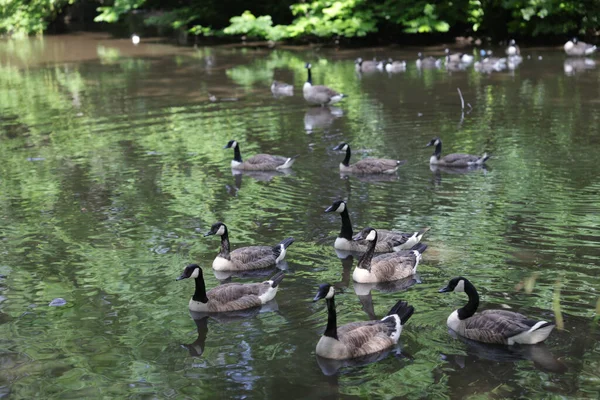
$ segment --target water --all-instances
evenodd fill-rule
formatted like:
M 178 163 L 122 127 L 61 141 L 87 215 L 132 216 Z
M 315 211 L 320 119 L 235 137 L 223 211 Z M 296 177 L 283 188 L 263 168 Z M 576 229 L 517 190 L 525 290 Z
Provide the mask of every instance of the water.
M 597 108 L 599 69 L 564 73 L 564 54 L 554 49 L 524 49 L 529 58 L 513 72 L 487 74 L 416 69 L 411 61 L 405 73 L 355 76 L 354 57 L 414 57 L 419 49 L 346 51 L 297 49 L 275 51 L 251 48 L 180 48 L 145 42 L 135 47 L 128 41 L 85 35 L 0 43 L 0 239 L 0 395 L 15 398 L 178 398 L 247 397 L 334 398 L 347 396 L 425 398 L 598 398 L 600 383 L 600 335 L 598 327 L 600 214 L 597 151 L 600 141 Z M 193 282 L 175 280 L 187 263 L 196 262 L 205 268 L 208 288 L 220 283 L 209 268 L 219 246 L 218 238 L 202 236 L 217 219 L 228 224 L 233 247 L 254 244 L 274 244 L 288 235 L 296 238 L 287 255 L 288 272 L 275 304 L 247 318 L 193 321 L 187 309 Z M 322 212 L 337 198 L 347 199 L 355 229 L 368 225 L 407 231 L 431 225 L 418 279 L 393 292 L 356 287 L 350 282 L 354 259 L 340 259 L 331 246 L 341 224 L 338 216 Z M 482 308 L 507 307 L 537 318 L 553 319 L 559 311 L 565 328 L 553 332 L 542 349 L 509 351 L 464 342 L 451 336 L 444 323 L 448 314 L 466 301 L 463 295 L 436 293 L 452 276 L 467 275 L 482 293 Z M 325 304 L 312 302 L 318 283 L 336 284 L 339 323 L 382 317 L 400 297 L 416 306 L 398 347 L 367 366 L 332 366 L 318 362 L 313 351 L 326 323 Z M 408 161 L 392 179 L 373 180 L 339 176 L 338 165 L 343 156 L 331 149 L 344 140 L 352 145 L 355 160 L 366 155 L 398 158 Z M 221 149 L 231 139 L 239 140 L 243 156 L 261 152 L 299 156 L 290 174 L 231 174 L 232 151 Z M 488 169 L 465 174 L 429 170 L 430 148 L 423 148 L 436 135 L 444 140 L 444 152 L 491 153 Z M 350 95 L 333 109 L 308 107 L 301 95 L 306 59 L 313 63 L 314 79 Z M 296 85 L 294 97 L 274 98 L 268 89 L 273 78 Z M 462 117 L 457 86 L 474 109 Z M 63 306 L 48 306 L 57 297 L 67 301 Z M 250 276 L 232 281 L 258 281 L 264 277 Z M 430 48 L 426 53 L 442 54 L 444 48 Z

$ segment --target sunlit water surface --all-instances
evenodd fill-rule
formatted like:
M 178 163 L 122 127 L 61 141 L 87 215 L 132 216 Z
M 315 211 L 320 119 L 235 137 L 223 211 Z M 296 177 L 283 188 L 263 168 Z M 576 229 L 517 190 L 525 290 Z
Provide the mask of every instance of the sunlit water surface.
M 336 398 L 341 396 L 427 398 L 598 398 L 600 385 L 599 297 L 600 223 L 598 156 L 600 148 L 600 69 L 570 67 L 559 49 L 524 49 L 525 61 L 515 70 L 486 75 L 473 71 L 417 70 L 412 60 L 405 73 L 356 76 L 352 60 L 358 56 L 414 60 L 418 49 L 371 49 L 360 51 L 236 48 L 183 48 L 87 36 L 0 42 L 0 343 L 0 396 L 19 398 Z M 187 263 L 196 262 L 205 268 L 208 288 L 220 284 L 209 267 L 219 247 L 218 238 L 202 236 L 218 219 L 228 224 L 233 245 L 274 244 L 288 235 L 296 238 L 287 255 L 288 272 L 274 305 L 243 319 L 194 321 L 186 308 L 194 283 L 175 280 Z M 347 198 L 355 229 L 368 225 L 405 231 L 431 225 L 418 279 L 397 292 L 358 290 L 350 279 L 354 259 L 340 259 L 331 245 L 341 225 L 339 217 L 322 211 L 338 198 Z M 453 339 L 445 325 L 447 315 L 466 301 L 465 295 L 436 293 L 449 279 L 460 274 L 470 278 L 482 294 L 482 308 L 507 307 L 538 318 L 561 317 L 565 328 L 553 332 L 542 349 L 508 351 Z M 402 335 L 399 346 L 367 366 L 320 366 L 313 351 L 327 320 L 324 302 L 311 303 L 318 283 L 336 284 L 339 323 L 382 317 L 397 299 L 406 299 L 417 309 Z M 353 146 L 355 160 L 368 155 L 408 160 L 392 179 L 370 180 L 339 176 L 338 165 L 343 156 L 331 149 L 344 140 Z M 222 149 L 229 139 L 238 139 L 244 156 L 264 152 L 299 157 L 290 174 L 231 174 L 232 151 Z M 423 148 L 434 135 L 444 139 L 444 152 L 490 153 L 489 169 L 460 174 L 429 168 L 430 148 Z M 324 83 L 350 96 L 334 108 L 309 107 L 301 96 L 306 61 L 312 61 L 315 83 Z M 272 78 L 296 85 L 294 97 L 274 98 L 269 89 Z M 473 110 L 461 116 L 458 86 Z M 67 304 L 50 308 L 49 302 L 60 296 Z M 256 276 L 231 278 L 233 282 L 262 280 Z M 425 49 L 426 54 L 442 55 L 442 48 Z

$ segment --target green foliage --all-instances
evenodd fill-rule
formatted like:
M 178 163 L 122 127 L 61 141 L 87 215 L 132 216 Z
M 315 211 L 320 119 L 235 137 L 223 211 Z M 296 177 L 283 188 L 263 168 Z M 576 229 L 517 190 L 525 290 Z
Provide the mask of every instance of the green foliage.
M 295 0 L 273 1 L 252 4 L 239 0 L 208 0 L 201 2 L 167 2 L 163 0 L 113 0 L 112 4 L 100 3 L 95 22 L 119 23 L 126 15 L 135 11 L 140 12 L 146 24 L 177 30 L 184 30 L 194 35 L 244 36 L 275 41 L 317 38 L 353 38 L 376 34 L 383 28 L 387 34 L 403 34 L 452 33 L 458 35 L 478 34 L 504 39 L 508 36 L 526 36 L 578 34 L 595 34 L 600 26 L 600 1 L 582 0 L 460 0 L 434 2 L 430 0 L 383 0 L 375 3 L 364 0 L 317 0 L 292 2 Z M 5 0 L 0 3 L 0 32 L 15 35 L 37 34 L 42 32 L 67 4 L 74 4 L 77 0 Z
M 30 34 L 41 34 L 47 27 L 65 5 L 74 3 L 76 0 L 37 0 L 29 1 L 7 0 L 2 0 L 0 3 L 0 34 L 9 34 L 15 36 L 24 36 Z
M 230 21 L 232 24 L 223 30 L 224 33 L 230 35 L 247 35 L 253 37 L 265 38 L 271 40 L 279 40 L 286 37 L 286 28 L 280 25 L 274 26 L 271 16 L 261 16 L 257 18 L 250 11 L 246 11 L 240 16 L 232 17 Z

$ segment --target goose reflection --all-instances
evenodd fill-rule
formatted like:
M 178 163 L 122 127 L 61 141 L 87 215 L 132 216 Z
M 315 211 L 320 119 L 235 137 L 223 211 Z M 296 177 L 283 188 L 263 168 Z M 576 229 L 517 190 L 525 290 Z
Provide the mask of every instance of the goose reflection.
M 433 179 L 435 184 L 438 185 L 442 183 L 442 172 L 446 174 L 463 175 L 477 172 L 478 171 L 482 172 L 485 176 L 490 170 L 490 168 L 484 165 L 474 165 L 466 167 L 450 167 L 430 164 L 430 169 L 433 174 Z
M 564 62 L 563 66 L 565 75 L 570 76 L 580 73 L 585 71 L 594 69 L 596 65 L 595 61 L 593 59 L 585 58 L 567 58 Z
M 242 320 L 252 318 L 261 313 L 278 311 L 278 305 L 276 299 L 274 299 L 259 307 L 225 313 L 210 313 L 212 314 L 190 311 L 190 315 L 197 327 L 197 331 L 198 335 L 195 341 L 189 344 L 181 345 L 187 349 L 191 357 L 201 357 L 205 350 L 205 345 L 208 334 L 208 320 L 211 319 L 218 321 L 220 323 L 228 323 Z
M 342 273 L 341 280 L 333 285 L 336 288 L 343 289 L 349 287 L 351 276 L 353 263 L 354 264 L 354 259 L 358 259 L 361 253 L 357 252 L 334 249 L 336 254 L 341 261 L 342 269 Z
M 317 363 L 324 375 L 329 376 L 336 375 L 342 368 L 353 368 L 365 366 L 377 362 L 386 358 L 391 354 L 394 354 L 395 356 L 402 357 L 400 347 L 392 347 L 380 352 L 371 354 L 357 358 L 345 360 L 338 360 L 323 358 L 317 355 L 316 357 Z
M 234 182 L 235 188 L 231 188 L 228 184 L 227 187 L 231 194 L 235 196 L 242 186 L 243 176 L 247 176 L 257 181 L 267 182 L 271 181 L 274 177 L 281 176 L 285 176 L 292 175 L 293 171 L 289 169 L 280 170 L 274 171 L 251 171 L 243 170 L 231 169 L 232 176 L 234 177 Z
M 406 278 L 389 282 L 363 283 L 354 282 L 353 287 L 356 295 L 361 303 L 363 310 L 371 320 L 381 319 L 375 314 L 371 291 L 376 290 L 385 293 L 394 293 L 406 290 L 418 283 L 422 283 L 418 274 L 416 274 Z
M 350 179 L 351 176 L 353 180 L 354 178 L 362 182 L 368 183 L 383 182 L 394 182 L 399 180 L 399 176 L 395 173 L 389 174 L 372 174 L 368 175 L 362 174 L 356 174 L 345 172 L 340 172 L 340 179 Z
M 336 107 L 310 107 L 306 112 L 304 116 L 304 125 L 306 133 L 312 133 L 314 129 L 324 129 L 330 127 L 336 119 L 342 117 L 344 114 L 340 108 Z
M 236 271 L 217 271 L 213 269 L 213 273 L 217 279 L 222 284 L 230 282 L 232 277 L 241 278 L 252 278 L 269 277 L 273 275 L 280 270 L 285 271 L 289 270 L 289 266 L 286 260 L 283 260 L 272 266 L 272 267 L 254 270 Z
M 491 361 L 497 363 L 512 363 L 525 360 L 532 361 L 537 369 L 548 372 L 562 373 L 567 371 L 567 367 L 560 360 L 556 359 L 546 345 L 542 343 L 533 345 L 516 345 L 510 346 L 484 343 L 471 340 L 458 335 L 453 331 L 449 329 L 450 335 L 464 343 L 467 347 L 467 355 L 441 354 L 444 359 L 453 362 L 462 369 L 469 368 L 469 364 L 475 364 L 471 360 L 478 359 Z M 477 370 L 481 369 L 481 364 L 476 364 Z

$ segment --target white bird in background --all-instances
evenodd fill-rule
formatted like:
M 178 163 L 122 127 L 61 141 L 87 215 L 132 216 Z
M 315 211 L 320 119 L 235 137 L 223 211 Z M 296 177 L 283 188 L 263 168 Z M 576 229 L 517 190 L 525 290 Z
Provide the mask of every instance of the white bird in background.
M 140 42 L 140 37 L 136 34 L 134 33 L 131 37 L 132 42 L 134 45 L 138 45 Z

